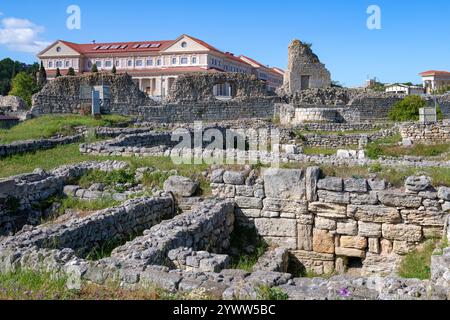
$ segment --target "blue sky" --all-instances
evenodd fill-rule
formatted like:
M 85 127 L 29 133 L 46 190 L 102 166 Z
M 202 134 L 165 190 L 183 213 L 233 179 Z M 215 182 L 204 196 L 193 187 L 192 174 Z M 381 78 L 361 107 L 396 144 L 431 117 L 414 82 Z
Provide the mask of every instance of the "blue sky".
M 49 42 L 60 39 L 76 42 L 89 42 L 95 39 L 99 42 L 118 41 L 174 39 L 184 33 L 200 38 L 223 50 L 247 55 L 272 66 L 287 67 L 287 46 L 293 38 L 313 43 L 313 49 L 332 72 L 332 78 L 349 86 L 361 85 L 369 75 L 385 82 L 420 82 L 419 72 L 431 69 L 450 70 L 450 1 L 446 0 L 314 0 L 242 1 L 232 0 L 223 1 L 169 0 L 130 0 L 126 1 L 100 0 L 57 0 L 0 0 L 0 58 L 10 57 L 26 62 L 36 61 L 33 51 Z M 374 4 L 381 8 L 382 30 L 369 30 L 366 25 L 368 6 Z M 81 30 L 66 29 L 67 7 L 74 4 L 81 8 Z

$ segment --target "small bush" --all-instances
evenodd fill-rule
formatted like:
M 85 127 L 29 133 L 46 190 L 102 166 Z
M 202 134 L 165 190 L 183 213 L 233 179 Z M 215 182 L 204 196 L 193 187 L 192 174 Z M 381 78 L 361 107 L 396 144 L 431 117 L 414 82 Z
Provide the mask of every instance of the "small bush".
M 390 111 L 388 116 L 390 120 L 403 122 L 410 121 L 419 121 L 419 109 L 426 107 L 426 101 L 421 98 L 420 96 L 416 95 L 411 95 L 413 96 L 408 96 L 401 101 L 397 102 Z M 438 119 L 443 119 L 443 115 L 440 106 L 437 106 L 437 115 Z
M 258 288 L 257 293 L 257 299 L 260 300 L 272 301 L 287 300 L 289 299 L 289 296 L 285 292 L 278 288 L 271 288 L 267 286 L 262 286 Z

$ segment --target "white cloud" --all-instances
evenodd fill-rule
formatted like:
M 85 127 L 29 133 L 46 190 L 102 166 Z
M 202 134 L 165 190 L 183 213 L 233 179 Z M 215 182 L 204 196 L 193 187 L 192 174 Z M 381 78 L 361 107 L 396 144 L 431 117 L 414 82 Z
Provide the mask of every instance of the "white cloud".
M 45 28 L 37 25 L 27 19 L 9 17 L 1 20 L 0 29 L 0 45 L 5 45 L 9 50 L 30 53 L 37 53 L 46 47 L 51 43 L 41 39 L 40 34 L 44 32 Z

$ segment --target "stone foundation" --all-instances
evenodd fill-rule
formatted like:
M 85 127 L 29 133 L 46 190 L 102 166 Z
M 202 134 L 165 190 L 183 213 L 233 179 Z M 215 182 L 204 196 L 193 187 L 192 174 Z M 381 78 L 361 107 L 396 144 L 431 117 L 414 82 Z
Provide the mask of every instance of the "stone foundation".
M 408 140 L 412 143 L 416 144 L 439 144 L 446 143 L 450 142 L 450 122 L 444 121 L 445 122 L 432 123 L 428 124 L 416 123 L 403 124 L 400 128 L 400 132 L 404 140 Z

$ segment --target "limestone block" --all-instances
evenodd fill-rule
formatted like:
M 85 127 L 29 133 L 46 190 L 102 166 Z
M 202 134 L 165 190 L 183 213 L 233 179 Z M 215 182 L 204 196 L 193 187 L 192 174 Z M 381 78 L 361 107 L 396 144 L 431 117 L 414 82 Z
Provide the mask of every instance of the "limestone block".
M 415 208 L 419 208 L 422 202 L 422 198 L 417 196 L 405 194 L 405 193 L 396 192 L 388 191 L 378 192 L 378 197 L 381 203 L 387 206 L 398 207 Z
M 359 250 L 360 249 L 347 248 L 337 247 L 335 251 L 336 256 L 353 257 L 360 258 L 364 258 L 365 256 L 365 251 Z
M 423 191 L 427 189 L 431 186 L 431 180 L 429 177 L 423 176 L 411 176 L 406 179 L 405 184 L 405 189 L 408 191 L 414 192 L 418 192 Z
M 222 198 L 234 198 L 236 195 L 236 190 L 234 185 L 220 184 L 215 184 L 211 183 L 212 192 L 213 196 L 216 196 Z
M 318 229 L 325 230 L 336 230 L 337 224 L 337 223 L 335 220 L 329 219 L 322 217 L 316 217 L 314 227 Z
M 438 195 L 439 199 L 447 201 L 450 201 L 450 188 L 446 187 L 440 187 L 438 190 Z
M 261 217 L 261 210 L 257 209 L 248 209 L 236 208 L 235 211 L 236 216 L 241 217 L 253 218 L 257 218 Z
M 309 201 L 316 201 L 318 200 L 317 193 L 317 186 L 321 172 L 319 167 L 308 167 L 306 170 L 305 178 L 306 186 L 306 199 Z
M 368 181 L 369 189 L 375 191 L 382 191 L 386 189 L 386 182 L 385 180 L 369 179 Z
M 331 191 L 335 191 L 339 192 L 343 191 L 343 180 L 342 178 L 332 177 L 327 177 L 318 181 L 318 189 Z
M 254 196 L 254 190 L 252 186 L 241 185 L 237 185 L 236 188 L 236 194 L 237 196 L 252 197 Z
M 297 248 L 298 250 L 311 251 L 313 250 L 313 227 L 310 225 L 304 225 L 298 224 L 297 227 Z
M 337 233 L 343 235 L 347 235 L 354 236 L 358 234 L 358 225 L 357 221 L 351 220 L 347 220 L 345 221 L 339 221 L 337 224 Z
M 429 226 L 424 226 L 422 232 L 423 230 L 423 234 L 424 238 L 428 239 L 432 239 L 441 238 L 444 236 L 444 229 L 443 227 Z
M 295 237 L 278 237 L 264 236 L 264 240 L 270 245 L 278 246 L 279 247 L 286 248 L 290 250 L 295 250 L 297 247 L 297 238 Z
M 314 252 L 323 253 L 333 254 L 335 249 L 334 236 L 330 233 L 324 230 L 314 229 L 313 232 L 313 250 Z
M 386 239 L 382 239 L 380 242 L 381 248 L 381 255 L 390 255 L 392 252 L 393 248 L 393 244 L 390 240 Z
M 367 222 L 386 223 L 397 223 L 401 221 L 401 217 L 400 214 L 396 208 L 382 206 L 380 205 L 349 205 L 347 208 L 348 217 L 355 219 L 359 221 Z
M 350 203 L 356 205 L 376 205 L 378 202 L 378 197 L 376 192 L 372 191 L 368 192 L 370 193 L 351 193 L 350 196 Z
M 245 197 L 237 196 L 235 197 L 236 205 L 239 207 L 243 209 L 262 209 L 263 207 L 263 203 L 261 199 L 252 197 Z
M 406 241 L 401 241 L 395 240 L 393 243 L 393 251 L 395 254 L 404 255 L 405 255 L 414 250 L 414 243 L 410 243 Z
M 367 248 L 368 244 L 367 238 L 363 237 L 355 236 L 341 236 L 340 239 L 340 247 L 345 248 L 352 248 L 361 250 L 365 250 Z
M 347 216 L 347 206 L 342 204 L 331 204 L 319 202 L 313 202 L 308 204 L 308 210 L 313 213 L 319 216 L 333 219 L 346 218 Z
M 246 176 L 244 172 L 228 171 L 226 171 L 223 175 L 223 179 L 224 183 L 234 185 L 244 185 Z
M 322 190 L 318 190 L 317 195 L 318 193 L 319 200 L 327 203 L 348 204 L 350 203 L 350 194 L 347 192 L 337 192 Z
M 391 240 L 407 241 L 412 242 L 419 242 L 422 238 L 422 229 L 420 226 L 401 224 L 393 225 L 395 224 L 383 224 L 382 229 L 382 234 L 384 238 Z
M 268 211 L 263 210 L 262 212 L 261 210 L 261 217 L 268 218 L 277 218 L 281 217 L 280 212 Z M 289 218 L 291 218 L 290 216 Z
M 314 223 L 314 216 L 311 212 L 311 214 L 304 214 L 296 215 L 297 219 L 297 222 L 300 224 L 309 225 L 313 225 Z
M 381 250 L 381 246 L 380 243 L 379 238 L 369 238 L 368 241 L 369 252 L 375 254 L 380 254 Z
M 304 200 L 306 199 L 306 194 L 305 179 L 303 170 L 299 169 L 294 170 L 282 169 L 275 169 L 271 168 L 264 171 L 264 186 L 266 197 L 271 198 L 285 199 Z
M 264 218 L 255 219 L 255 226 L 259 234 L 263 236 L 282 237 L 296 237 L 297 233 L 297 225 L 296 220 L 290 219 L 281 219 L 283 218 L 276 219 Z
M 433 226 L 444 227 L 445 221 L 445 217 L 443 212 L 437 211 L 429 211 L 407 210 L 401 210 L 401 215 L 403 219 L 405 224 L 413 224 L 423 226 Z
M 185 197 L 189 197 L 195 194 L 199 186 L 199 182 L 195 182 L 188 178 L 180 176 L 170 176 L 164 183 L 164 191 L 168 192 L 172 192 L 174 194 L 178 196 Z
M 264 210 L 270 211 L 283 212 L 298 214 L 308 214 L 308 206 L 306 201 L 296 200 L 277 199 L 271 198 L 267 198 L 263 200 L 263 206 Z
M 223 175 L 225 171 L 226 170 L 221 169 L 217 169 L 217 170 L 212 171 L 211 175 L 210 180 L 212 183 L 223 183 Z
M 319 253 L 314 251 L 313 251 L 296 250 L 291 252 L 294 257 L 295 257 L 301 262 L 305 260 L 327 261 L 334 261 L 334 254 Z
M 367 182 L 367 180 L 363 179 L 358 179 L 350 178 L 352 179 L 348 179 L 344 180 L 344 190 L 348 192 L 355 192 L 364 193 L 368 191 Z
M 378 238 L 381 237 L 382 233 L 382 225 L 377 223 L 373 223 L 360 221 L 358 223 L 358 235 L 364 237 L 374 237 Z

